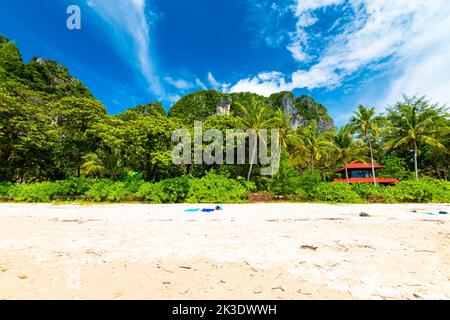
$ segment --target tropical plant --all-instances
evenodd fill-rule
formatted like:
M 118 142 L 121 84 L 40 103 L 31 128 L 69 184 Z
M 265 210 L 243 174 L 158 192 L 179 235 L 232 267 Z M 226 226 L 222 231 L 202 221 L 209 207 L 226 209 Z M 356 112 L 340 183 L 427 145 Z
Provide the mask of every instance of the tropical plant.
M 322 134 L 319 132 L 316 121 L 312 121 L 311 125 L 299 131 L 300 139 L 307 152 L 309 156 L 310 162 L 310 169 L 314 170 L 316 162 L 320 160 L 325 153 L 331 151 L 333 148 L 333 131 L 327 131 Z
M 377 185 L 376 179 L 375 168 L 374 152 L 373 147 L 373 142 L 379 138 L 380 132 L 380 128 L 377 126 L 375 118 L 376 112 L 374 108 L 367 108 L 362 105 L 358 105 L 357 111 L 353 111 L 354 115 L 350 121 L 350 125 L 353 130 L 359 133 L 360 137 L 368 144 L 370 156 L 372 173 L 373 183 L 375 185 Z
M 387 117 L 388 121 L 386 150 L 395 149 L 404 145 L 408 145 L 412 148 L 414 155 L 414 168 L 416 180 L 419 178 L 418 165 L 418 161 L 420 145 L 426 145 L 446 151 L 444 144 L 439 141 L 437 137 L 443 131 L 450 134 L 449 127 L 444 124 L 443 108 L 436 105 L 432 105 L 423 97 L 419 98 L 415 97 L 409 98 L 404 95 L 404 101 L 398 103 L 394 106 L 389 108 Z
M 257 139 L 262 139 L 261 130 L 269 128 L 277 123 L 277 118 L 273 116 L 270 105 L 253 100 L 251 103 L 245 105 L 237 104 L 242 114 L 240 121 L 241 125 L 246 129 L 253 130 L 254 134 Z M 250 165 L 247 176 L 247 180 L 250 181 L 252 169 L 256 154 L 257 148 L 256 145 L 251 151 Z
M 363 154 L 364 154 L 365 150 L 363 142 L 360 140 L 355 140 L 351 130 L 350 125 L 347 124 L 337 129 L 333 138 L 334 146 L 334 150 L 338 161 L 342 162 L 343 166 L 347 166 L 349 162 L 354 161 L 352 160 L 364 161 L 365 158 Z M 349 183 L 349 177 L 347 167 L 345 169 L 345 175 L 347 183 Z

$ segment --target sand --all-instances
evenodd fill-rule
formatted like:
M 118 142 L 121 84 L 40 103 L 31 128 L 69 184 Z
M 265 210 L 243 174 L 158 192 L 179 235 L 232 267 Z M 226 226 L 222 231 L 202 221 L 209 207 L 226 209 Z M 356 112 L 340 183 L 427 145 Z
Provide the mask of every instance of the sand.
M 366 205 L 286 204 L 261 204 L 225 205 L 225 210 L 217 213 L 184 213 L 185 208 L 200 207 L 196 205 L 64 205 L 0 204 L 0 299 L 450 299 L 450 217 L 442 215 L 430 216 L 410 211 L 450 210 L 450 204 Z M 357 216 L 361 211 L 369 213 L 372 217 L 364 218 Z

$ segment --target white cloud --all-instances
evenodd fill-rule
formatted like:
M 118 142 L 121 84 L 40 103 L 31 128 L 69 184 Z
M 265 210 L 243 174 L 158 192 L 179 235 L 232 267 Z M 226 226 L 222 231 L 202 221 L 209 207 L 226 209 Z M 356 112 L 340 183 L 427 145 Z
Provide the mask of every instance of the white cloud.
M 134 51 L 134 57 L 133 61 L 137 61 L 137 66 L 140 70 L 142 74 L 146 79 L 153 93 L 160 96 L 164 94 L 162 86 L 155 72 L 155 68 L 153 64 L 150 49 L 151 43 L 149 25 L 146 18 L 145 11 L 145 0 L 117 0 L 112 3 L 111 1 L 93 0 L 88 0 L 87 4 L 107 22 L 117 38 L 118 43 L 127 45 L 127 50 L 122 51 L 126 59 L 130 58 L 128 50 Z
M 173 86 L 178 89 L 183 90 L 189 89 L 194 87 L 195 86 L 191 83 L 183 79 L 174 79 L 171 77 L 165 77 L 164 80 Z
M 218 88 L 221 86 L 221 82 L 220 84 L 215 78 L 211 72 L 209 72 L 208 75 L 208 80 L 210 84 L 212 87 L 217 89 Z
M 171 95 L 167 97 L 167 101 L 168 101 L 174 104 L 179 100 L 181 99 L 181 96 L 179 95 Z
M 259 94 L 264 96 L 268 96 L 274 93 L 285 90 L 289 90 L 286 84 L 282 74 L 278 72 L 263 72 L 252 78 L 242 79 L 229 89 L 229 92 L 251 92 Z
M 397 79 L 393 84 L 388 100 L 394 100 L 404 92 L 410 94 L 427 94 L 443 102 L 450 102 L 450 45 L 450 2 L 446 0 L 394 0 L 297 0 L 291 11 L 297 20 L 296 28 L 292 33 L 291 42 L 288 46 L 295 60 L 302 61 L 308 58 L 305 46 L 308 42 L 307 28 L 318 21 L 317 10 L 337 5 L 344 6 L 352 11 L 352 20 L 343 19 L 340 33 L 332 37 L 321 54 L 308 68 L 295 71 L 286 79 L 278 73 L 268 79 L 262 79 L 261 74 L 240 80 L 229 90 L 233 92 L 242 90 L 267 94 L 273 92 L 303 88 L 311 89 L 320 88 L 334 88 L 339 86 L 356 73 L 369 68 L 374 68 L 382 62 L 392 72 L 398 74 Z
M 202 89 L 202 90 L 206 90 L 207 88 L 206 86 L 200 79 L 196 78 L 195 82 L 196 86 Z
M 208 72 L 208 80 L 210 84 L 214 89 L 219 90 L 225 91 L 228 89 L 229 85 L 229 84 L 218 82 L 215 78 L 211 72 Z

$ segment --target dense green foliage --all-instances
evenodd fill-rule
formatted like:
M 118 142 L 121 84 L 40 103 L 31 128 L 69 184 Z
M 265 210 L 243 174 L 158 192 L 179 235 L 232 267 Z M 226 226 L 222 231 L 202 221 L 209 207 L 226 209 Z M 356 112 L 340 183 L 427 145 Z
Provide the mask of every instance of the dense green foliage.
M 135 201 L 151 203 L 235 203 L 246 202 L 248 190 L 255 188 L 244 180 L 240 182 L 217 174 L 209 174 L 201 178 L 191 178 L 183 177 L 168 179 L 158 182 L 144 182 L 140 176 L 126 176 L 116 181 L 108 179 L 97 179 L 73 178 L 69 180 L 15 185 L 10 183 L 0 183 L 0 197 L 4 200 L 20 202 L 41 202 L 81 200 L 95 202 L 112 202 Z M 302 201 L 312 201 L 340 203 L 358 203 L 367 202 L 382 203 L 409 202 L 428 203 L 432 202 L 441 203 L 450 203 L 450 182 L 434 179 L 406 180 L 393 187 L 375 186 L 371 184 L 363 184 L 349 185 L 345 183 L 336 183 L 320 182 L 320 178 L 310 172 L 302 176 L 291 176 L 289 180 L 290 184 L 275 185 L 273 193 L 288 196 L 289 200 Z
M 267 192 L 300 201 L 358 202 L 440 202 L 449 202 L 450 134 L 450 119 L 446 108 L 419 97 L 407 97 L 388 109 L 386 114 L 377 114 L 375 109 L 358 106 L 349 124 L 336 129 L 325 107 L 307 95 L 296 97 L 292 92 L 282 92 L 265 97 L 252 93 L 223 93 L 213 90 L 198 91 L 183 97 L 170 108 L 167 114 L 162 104 L 157 102 L 140 105 L 113 116 L 109 115 L 104 107 L 79 80 L 70 75 L 67 69 L 56 62 L 36 57 L 26 64 L 14 43 L 0 35 L 0 197 L 5 200 L 37 202 L 82 199 L 90 201 L 144 201 L 154 203 L 193 202 L 244 202 L 249 192 Z M 256 155 L 250 153 L 246 142 L 246 163 L 233 165 L 203 164 L 174 165 L 171 160 L 171 153 L 175 143 L 170 139 L 174 130 L 183 128 L 192 133 L 194 120 L 204 121 L 204 130 L 217 129 L 224 133 L 229 129 L 252 129 L 259 135 L 263 129 L 279 129 L 282 152 L 280 171 L 271 178 L 259 175 L 260 165 L 249 161 Z M 377 162 L 385 166 L 378 174 L 383 177 L 396 178 L 403 182 L 394 187 L 330 183 L 336 176 L 336 170 L 354 160 Z

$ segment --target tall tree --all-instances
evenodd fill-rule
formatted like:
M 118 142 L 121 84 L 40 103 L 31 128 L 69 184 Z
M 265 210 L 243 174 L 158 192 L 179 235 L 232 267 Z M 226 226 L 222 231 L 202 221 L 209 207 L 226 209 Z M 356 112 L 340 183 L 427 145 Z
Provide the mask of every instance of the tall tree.
M 372 176 L 374 185 L 377 185 L 376 179 L 375 168 L 375 162 L 373 154 L 373 142 L 379 138 L 380 130 L 376 123 L 376 119 L 375 118 L 376 112 L 374 108 L 367 108 L 362 105 L 358 105 L 357 111 L 352 112 L 355 113 L 350 122 L 352 129 L 359 133 L 362 139 L 368 144 L 371 162 Z
M 317 122 L 314 120 L 311 125 L 301 130 L 300 131 L 300 138 L 310 158 L 310 166 L 311 170 L 314 170 L 315 163 L 320 160 L 325 153 L 333 149 L 333 131 L 327 131 L 322 134 L 320 134 L 317 126 Z
M 244 128 L 249 129 L 254 131 L 257 138 L 260 139 L 261 137 L 260 133 L 262 129 L 266 129 L 276 124 L 277 118 L 273 116 L 272 109 L 270 105 L 265 103 L 259 102 L 255 100 L 252 100 L 251 103 L 244 105 L 240 104 L 236 104 L 240 110 L 242 114 L 241 115 L 240 121 Z M 250 166 L 248 172 L 247 180 L 250 180 L 254 161 L 256 154 L 257 147 L 256 146 L 251 151 Z
M 387 129 L 387 143 L 385 147 L 386 150 L 395 149 L 407 144 L 413 151 L 414 167 L 416 179 L 419 177 L 418 166 L 418 158 L 421 145 L 425 145 L 442 150 L 447 151 L 443 143 L 440 142 L 438 137 L 444 132 L 449 135 L 449 129 L 445 122 L 444 108 L 437 105 L 430 104 L 425 97 L 408 97 L 404 96 L 404 100 L 387 109 L 388 112 L 387 117 L 388 122 Z
M 338 158 L 346 167 L 350 161 L 357 160 L 363 160 L 364 158 L 363 153 L 366 151 L 363 142 L 360 140 L 355 140 L 351 129 L 349 124 L 348 124 L 336 129 L 335 135 L 333 137 L 335 151 Z M 349 183 L 349 177 L 347 167 L 345 170 L 345 175 L 347 183 Z

